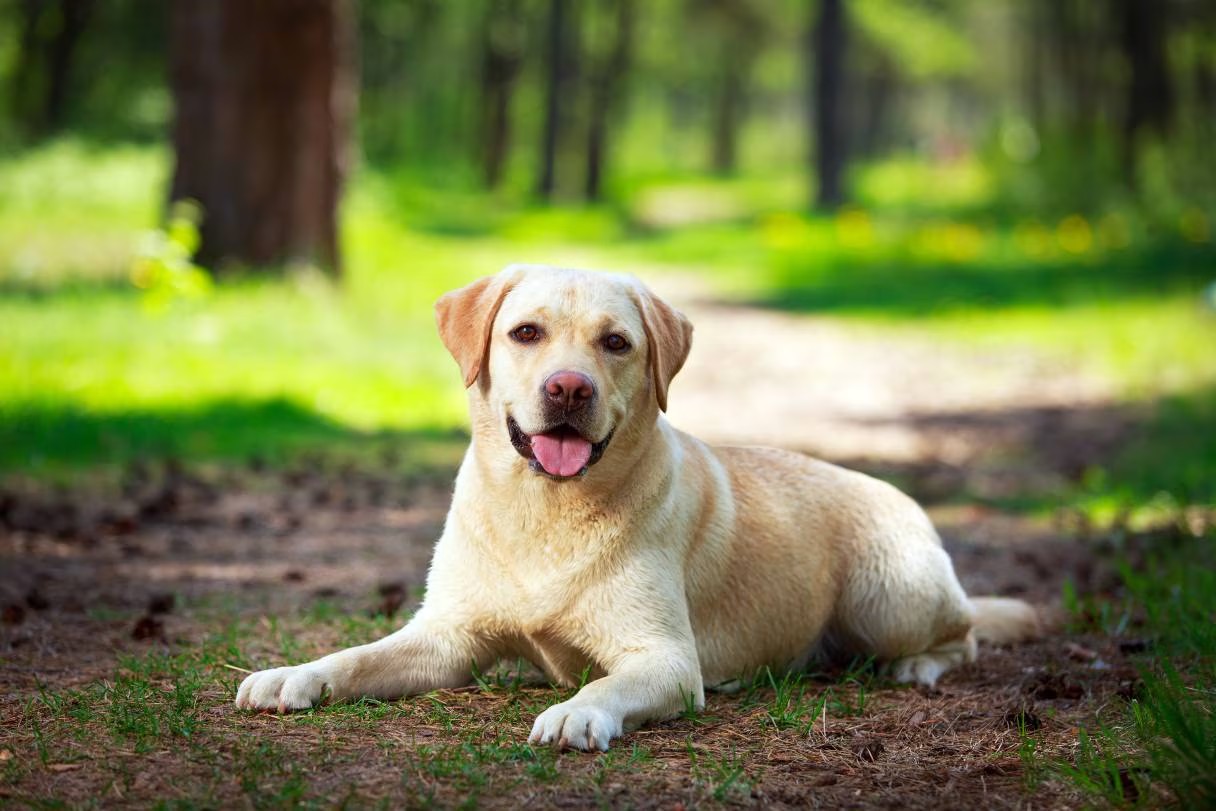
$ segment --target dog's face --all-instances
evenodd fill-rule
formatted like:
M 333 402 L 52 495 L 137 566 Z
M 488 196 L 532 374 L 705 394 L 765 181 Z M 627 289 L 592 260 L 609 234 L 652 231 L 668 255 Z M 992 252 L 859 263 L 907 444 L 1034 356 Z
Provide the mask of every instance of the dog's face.
M 687 356 L 692 330 L 686 319 L 630 277 L 537 267 L 511 266 L 501 273 L 444 296 L 436 307 L 441 336 L 464 372 L 466 385 L 480 383 L 476 394 L 489 417 L 474 429 L 502 433 L 531 472 L 560 481 L 582 476 L 610 450 L 614 438 L 640 421 L 654 421 L 658 408 L 665 408 L 667 386 Z

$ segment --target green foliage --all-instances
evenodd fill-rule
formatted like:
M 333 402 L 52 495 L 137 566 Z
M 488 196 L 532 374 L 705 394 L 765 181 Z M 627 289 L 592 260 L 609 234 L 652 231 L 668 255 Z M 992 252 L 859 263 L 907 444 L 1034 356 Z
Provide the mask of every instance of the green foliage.
M 212 292 L 213 283 L 207 271 L 191 261 L 200 246 L 199 224 L 202 216 L 201 208 L 193 201 L 174 202 L 166 228 L 148 234 L 130 271 L 132 283 L 144 293 L 144 304 L 152 312 L 161 312 L 176 302 L 202 299 Z
M 856 17 L 858 27 L 912 79 L 922 79 L 946 76 L 961 76 L 974 69 L 978 56 L 973 41 L 968 38 L 965 24 L 961 25 L 955 3 L 935 4 L 904 2 L 897 0 L 858 0 L 849 7 Z

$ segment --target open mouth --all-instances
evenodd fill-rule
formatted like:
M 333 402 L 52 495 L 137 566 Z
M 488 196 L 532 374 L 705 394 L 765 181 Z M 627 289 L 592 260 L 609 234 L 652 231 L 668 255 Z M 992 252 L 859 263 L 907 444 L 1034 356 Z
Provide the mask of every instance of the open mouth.
M 564 423 L 531 435 L 524 433 L 515 420 L 508 416 L 507 426 L 511 442 L 519 454 L 529 461 L 529 466 L 533 471 L 557 479 L 565 479 L 581 476 L 600 459 L 613 436 L 612 431 L 600 442 L 592 442 L 571 425 Z

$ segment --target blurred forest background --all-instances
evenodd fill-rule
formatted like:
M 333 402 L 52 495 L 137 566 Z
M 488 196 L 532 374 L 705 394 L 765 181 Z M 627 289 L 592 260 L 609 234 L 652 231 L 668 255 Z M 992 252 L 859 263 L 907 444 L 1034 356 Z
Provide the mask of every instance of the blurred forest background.
M 1186 0 L 0 0 L 0 780 L 0 795 L 29 801 L 287 805 L 306 799 L 370 805 L 405 790 L 409 803 L 507 802 L 521 783 L 564 805 L 710 803 L 737 796 L 854 805 L 882 787 L 947 807 L 1032 797 L 1040 803 L 1211 807 L 1216 793 L 1216 633 L 1216 2 Z M 889 477 L 928 506 L 969 587 L 1063 605 L 1068 634 L 990 656 L 992 671 L 963 668 L 944 694 L 877 688 L 883 700 L 864 706 L 865 685 L 848 675 L 805 696 L 860 689 L 857 707 L 820 715 L 782 680 L 763 718 L 747 698 L 714 700 L 728 727 L 683 720 L 649 731 L 621 757 L 565 758 L 521 744 L 541 692 L 460 698 L 480 720 L 454 723 L 441 700 L 329 707 L 282 723 L 230 711 L 235 671 L 304 659 L 384 633 L 419 589 L 466 436 L 465 393 L 433 329 L 432 304 L 441 293 L 520 260 L 634 272 L 689 310 L 698 328 L 692 359 L 672 387 L 672 421 L 712 440 L 776 442 Z M 821 768 L 822 783 L 793 772 L 787 750 Z M 888 748 L 856 747 L 859 716 Z M 382 734 L 428 725 L 436 745 Z M 874 777 L 899 760 L 915 779 Z
M 966 342 L 1031 343 L 1114 378 L 1127 398 L 1185 403 L 1185 426 L 1211 414 L 1213 233 L 1216 199 L 1216 6 L 1197 0 L 817 0 L 469 0 L 309 0 L 295 3 L 192 0 L 12 0 L 0 8 L 0 321 L 3 325 L 0 465 L 9 472 L 51 474 L 142 457 L 242 458 L 374 431 L 442 431 L 461 424 L 462 403 L 430 327 L 429 307 L 437 293 L 519 259 L 696 276 L 705 295 L 874 323 L 910 325 Z M 1180 467 L 1188 494 L 1211 496 L 1210 469 L 1198 461 Z

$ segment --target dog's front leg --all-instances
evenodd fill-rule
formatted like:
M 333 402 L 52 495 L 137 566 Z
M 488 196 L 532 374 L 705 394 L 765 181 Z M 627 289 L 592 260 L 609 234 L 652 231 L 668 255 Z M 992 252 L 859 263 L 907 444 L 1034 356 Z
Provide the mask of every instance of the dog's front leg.
M 305 664 L 256 672 L 244 679 L 238 690 L 235 704 L 239 708 L 286 712 L 315 706 L 327 695 L 334 699 L 352 699 L 364 696 L 389 699 L 446 687 L 463 686 L 471 681 L 473 664 L 483 668 L 493 656 L 484 642 L 449 622 L 431 620 L 421 613 L 402 629 L 376 642 L 343 650 Z
M 529 739 L 529 743 L 555 743 L 560 746 L 585 750 L 607 750 L 610 740 L 647 721 L 669 718 L 692 706 L 699 709 L 704 706 L 704 694 L 699 664 L 695 649 L 690 641 L 686 644 L 674 644 L 637 650 L 620 659 L 607 675 L 586 685 L 571 699 L 548 708 L 536 719 Z

